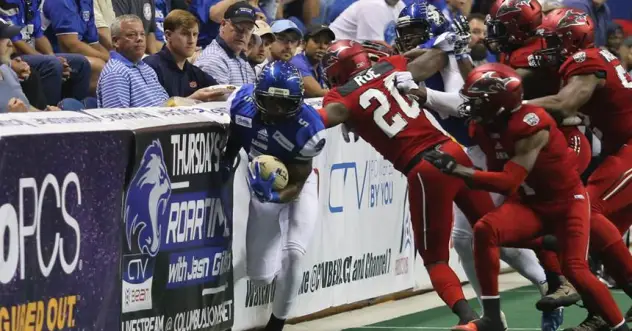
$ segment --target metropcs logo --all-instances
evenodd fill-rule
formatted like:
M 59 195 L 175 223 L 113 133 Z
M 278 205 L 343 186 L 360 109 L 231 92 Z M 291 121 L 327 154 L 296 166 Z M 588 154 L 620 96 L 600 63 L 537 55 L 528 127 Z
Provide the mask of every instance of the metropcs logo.
M 0 206 L 0 253 L 0 284 L 7 284 L 16 279 L 23 280 L 27 279 L 37 281 L 39 277 L 48 278 L 58 261 L 64 273 L 70 275 L 77 269 L 81 270 L 80 252 L 81 236 L 79 224 L 76 218 L 69 213 L 81 207 L 81 187 L 78 175 L 73 172 L 68 172 L 61 183 L 55 175 L 47 174 L 39 187 L 35 178 L 20 178 L 18 182 L 18 208 L 10 203 L 6 203 Z M 27 275 L 27 264 L 31 265 L 32 259 L 37 259 L 40 275 Z M 61 226 L 54 226 L 59 231 L 53 234 L 49 222 L 57 219 L 63 220 L 67 228 Z
M 353 162 L 345 162 L 332 164 L 329 179 L 330 183 L 328 195 L 328 208 L 331 213 L 342 213 L 345 207 L 349 207 L 346 203 L 346 197 L 352 197 L 358 210 L 365 208 L 376 208 L 382 206 L 393 204 L 394 181 L 393 180 L 394 176 L 398 175 L 390 162 L 383 159 L 366 160 L 364 164 Z

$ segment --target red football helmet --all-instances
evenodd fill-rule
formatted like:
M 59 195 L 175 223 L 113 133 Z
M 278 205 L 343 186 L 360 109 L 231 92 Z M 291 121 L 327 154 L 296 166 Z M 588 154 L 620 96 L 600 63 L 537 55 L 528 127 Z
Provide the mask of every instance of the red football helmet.
M 362 45 L 368 54 L 371 61 L 376 62 L 381 58 L 390 56 L 394 55 L 394 51 L 391 47 L 381 43 L 372 41 L 362 41 Z
M 488 36 L 484 41 L 489 50 L 495 53 L 500 52 L 510 52 L 522 46 L 526 40 L 534 35 L 537 27 L 541 24 L 543 15 L 541 6 L 538 0 L 496 0 L 491 7 L 486 19 L 486 23 L 488 30 Z
M 355 74 L 371 67 L 372 63 L 367 52 L 361 44 L 351 40 L 339 40 L 330 45 L 326 53 L 321 60 L 324 71 L 331 87 L 339 86 L 347 82 Z
M 462 96 L 466 101 L 461 105 L 460 111 L 464 113 L 469 113 L 470 116 L 484 122 L 491 122 L 498 116 L 504 113 L 510 112 L 521 106 L 523 98 L 523 90 L 521 78 L 517 72 L 510 67 L 499 63 L 489 63 L 477 67 L 472 70 L 466 79 L 463 87 L 460 92 Z
M 533 53 L 537 55 L 540 55 L 549 62 L 559 65 L 568 57 L 582 49 L 594 47 L 594 23 L 588 14 L 581 10 L 569 8 L 559 8 L 552 11 L 545 16 L 542 23 L 537 30 L 537 34 L 543 36 L 545 40 L 545 45 L 542 50 Z

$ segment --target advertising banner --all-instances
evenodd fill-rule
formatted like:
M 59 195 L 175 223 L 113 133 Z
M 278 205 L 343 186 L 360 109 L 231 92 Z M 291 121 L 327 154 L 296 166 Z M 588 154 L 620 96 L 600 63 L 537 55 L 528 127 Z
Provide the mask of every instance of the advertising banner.
M 207 121 L 194 124 L 174 125 L 134 130 L 135 142 L 134 165 L 126 188 L 123 211 L 123 218 L 122 299 L 122 330 L 139 330 L 139 326 L 151 326 L 142 330 L 224 330 L 232 326 L 234 313 L 232 278 L 232 228 L 230 192 L 223 191 L 220 170 L 221 153 L 227 141 L 227 126 Z
M 319 220 L 314 229 L 311 242 L 302 263 L 302 279 L 291 317 L 303 316 L 328 308 L 377 297 L 413 287 L 414 244 L 408 209 L 406 178 L 394 169 L 392 165 L 364 141 L 346 143 L 342 137 L 340 128 L 328 129 L 327 142 L 323 151 L 313 162 L 319 179 L 319 202 L 317 211 Z M 247 278 L 245 270 L 246 220 L 248 212 L 248 189 L 245 179 L 245 164 L 242 164 L 235 177 L 235 233 L 234 242 L 235 292 L 236 316 L 234 330 L 242 330 L 265 324 L 270 316 L 276 281 L 267 286 L 256 286 Z
M 131 139 L 131 132 L 112 131 L 4 136 L 0 139 L 0 253 L 0 329 L 5 330 L 118 330 L 120 311 L 120 275 L 119 271 L 122 223 L 120 221 L 122 197 Z M 41 132 L 46 132 L 46 119 L 40 115 L 41 123 L 26 123 L 15 117 L 11 126 L 22 126 L 32 129 L 42 124 Z M 67 117 L 73 121 L 83 117 L 78 115 Z M 62 119 L 58 116 L 50 115 L 49 119 Z

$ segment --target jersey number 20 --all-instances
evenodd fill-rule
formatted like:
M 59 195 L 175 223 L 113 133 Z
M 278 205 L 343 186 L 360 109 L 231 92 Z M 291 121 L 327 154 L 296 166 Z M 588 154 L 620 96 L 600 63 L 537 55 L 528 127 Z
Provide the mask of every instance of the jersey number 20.
M 394 77 L 395 79 L 395 72 L 384 79 L 384 85 L 389 93 L 396 102 L 399 109 L 394 111 L 394 114 L 387 118 L 391 109 L 391 105 L 386 94 L 380 90 L 373 88 L 366 91 L 359 96 L 359 105 L 365 110 L 371 107 L 373 99 L 377 101 L 378 106 L 373 113 L 373 119 L 379 128 L 390 138 L 395 136 L 407 126 L 409 120 L 417 118 L 420 114 L 420 108 L 418 104 L 415 100 L 410 100 L 410 105 L 407 99 L 403 97 L 395 86 Z

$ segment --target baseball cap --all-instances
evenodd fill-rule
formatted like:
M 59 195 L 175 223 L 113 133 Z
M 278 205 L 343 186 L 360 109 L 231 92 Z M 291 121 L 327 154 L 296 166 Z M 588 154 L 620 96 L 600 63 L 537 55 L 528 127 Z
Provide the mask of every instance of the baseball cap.
M 295 23 L 291 21 L 286 19 L 281 19 L 283 20 L 277 20 L 272 23 L 271 27 L 271 31 L 276 34 L 288 31 L 292 31 L 298 34 L 299 38 L 303 38 L 303 34 L 296 24 Z
M 230 19 L 233 23 L 248 22 L 255 24 L 256 21 L 255 10 L 252 6 L 245 2 L 238 2 L 228 7 L 224 15 L 224 19 Z
M 14 25 L 10 25 L 4 22 L 0 21 L 0 39 L 10 39 L 15 36 L 19 34 L 20 34 L 21 28 L 18 26 Z
M 265 35 L 269 34 L 273 36 L 275 35 L 272 31 L 271 27 L 265 21 L 261 20 L 257 20 L 255 29 L 253 33 L 253 35 L 258 35 L 256 36 L 262 37 Z
M 309 25 L 307 29 L 305 36 L 305 40 L 310 39 L 308 38 L 313 37 L 321 33 L 327 33 L 331 40 L 335 40 L 335 35 L 333 31 L 326 25 Z

